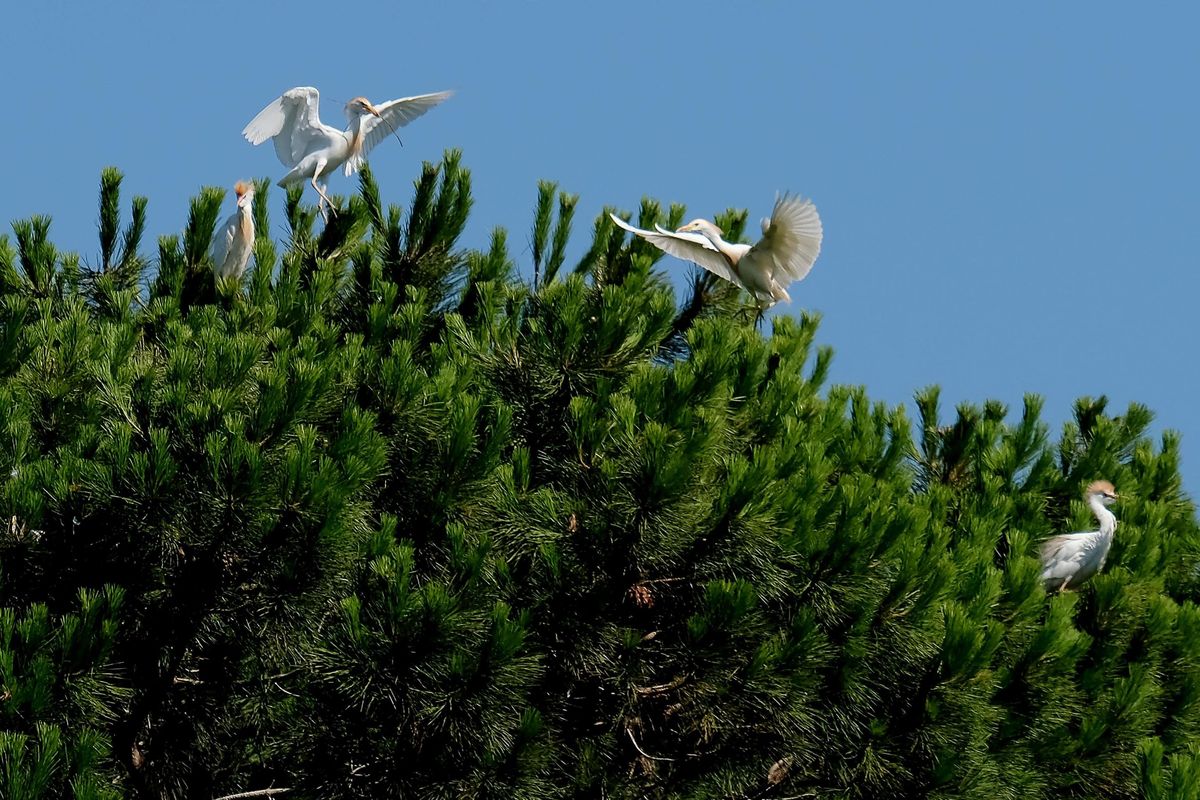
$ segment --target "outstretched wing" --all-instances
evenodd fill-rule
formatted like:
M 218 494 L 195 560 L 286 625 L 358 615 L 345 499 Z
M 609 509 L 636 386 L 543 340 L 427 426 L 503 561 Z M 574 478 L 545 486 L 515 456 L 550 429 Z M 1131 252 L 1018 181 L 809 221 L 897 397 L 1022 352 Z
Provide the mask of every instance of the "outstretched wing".
M 630 225 L 615 215 L 610 213 L 610 217 L 619 227 L 636 235 L 650 242 L 665 252 L 678 258 L 692 262 L 728 281 L 742 285 L 728 260 L 703 235 L 689 232 L 672 232 L 656 226 L 656 231 L 643 230 Z
M 777 198 L 770 220 L 763 223 L 763 236 L 750 251 L 761 264 L 764 259 L 773 265 L 772 276 L 782 284 L 782 277 L 789 281 L 799 281 L 808 274 L 819 255 L 823 236 L 822 224 L 814 204 L 809 200 L 803 200 L 795 196 L 785 194 Z
M 280 161 L 291 169 L 316 145 L 322 146 L 334 137 L 342 136 L 341 132 L 321 122 L 319 115 L 319 94 L 317 89 L 312 87 L 296 87 L 289 90 L 264 108 L 243 130 L 243 136 L 255 146 L 271 138 Z
M 365 157 L 373 147 L 397 129 L 405 126 L 448 98 L 453 95 L 452 90 L 397 99 L 379 104 L 376 108 L 380 112 L 380 117 L 368 116 L 364 119 L 364 136 L 360 156 Z

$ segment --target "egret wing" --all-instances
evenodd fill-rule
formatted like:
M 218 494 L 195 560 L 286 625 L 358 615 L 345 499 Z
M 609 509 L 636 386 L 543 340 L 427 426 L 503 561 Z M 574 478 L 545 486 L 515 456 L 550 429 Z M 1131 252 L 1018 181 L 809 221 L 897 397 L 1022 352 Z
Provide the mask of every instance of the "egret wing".
M 703 235 L 689 232 L 673 232 L 660 228 L 656 231 L 643 230 L 630 225 L 615 215 L 610 213 L 611 219 L 621 228 L 634 234 L 650 242 L 668 254 L 696 264 L 724 279 L 741 286 L 742 284 L 728 259 Z
M 341 132 L 321 122 L 319 115 L 319 91 L 312 87 L 296 87 L 287 91 L 277 99 L 265 107 L 243 130 L 244 137 L 255 146 L 271 138 L 280 161 L 289 168 L 295 167 L 305 155 L 317 145 L 323 145 L 333 137 L 342 136 Z
M 1042 543 L 1040 552 L 1043 562 L 1055 562 L 1066 563 L 1078 561 L 1086 551 L 1089 544 L 1086 533 L 1076 533 L 1072 534 L 1062 534 L 1051 537 Z
M 386 137 L 391 135 L 392 131 L 405 126 L 448 98 L 453 95 L 452 90 L 396 99 L 379 104 L 376 108 L 379 112 L 379 117 L 367 116 L 364 121 L 364 137 L 361 154 L 364 158 L 376 144 Z
M 1051 585 L 1059 584 L 1068 578 L 1072 578 L 1072 586 L 1084 581 L 1097 571 L 1104 554 L 1096 551 L 1101 539 L 1099 532 L 1080 532 L 1053 536 L 1043 542 L 1040 549 L 1040 553 L 1043 569 L 1041 576 L 1042 581 Z
M 702 247 L 718 252 L 716 248 L 708 238 L 702 234 L 696 232 L 686 231 L 672 231 L 663 227 L 656 222 L 655 228 L 658 233 L 675 239 L 682 239 L 694 242 Z
M 784 194 L 777 199 L 770 220 L 763 223 L 763 238 L 751 249 L 758 259 L 765 259 L 773 265 L 773 275 L 778 281 L 781 277 L 789 281 L 797 281 L 806 277 L 819 255 L 823 236 L 822 224 L 814 204 L 809 200 L 803 200 L 795 196 Z
M 236 211 L 216 228 L 210 246 L 210 250 L 214 269 L 219 275 L 223 270 L 223 265 L 229 253 L 237 231 L 238 221 L 238 216 Z

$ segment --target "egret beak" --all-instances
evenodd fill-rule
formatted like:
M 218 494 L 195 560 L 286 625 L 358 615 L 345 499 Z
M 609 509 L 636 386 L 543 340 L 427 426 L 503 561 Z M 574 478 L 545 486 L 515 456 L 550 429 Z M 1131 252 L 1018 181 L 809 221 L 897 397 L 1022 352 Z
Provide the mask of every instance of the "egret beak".
M 378 118 L 382 119 L 381 115 L 377 109 L 373 105 L 369 104 L 365 104 L 365 107 L 368 112 Z

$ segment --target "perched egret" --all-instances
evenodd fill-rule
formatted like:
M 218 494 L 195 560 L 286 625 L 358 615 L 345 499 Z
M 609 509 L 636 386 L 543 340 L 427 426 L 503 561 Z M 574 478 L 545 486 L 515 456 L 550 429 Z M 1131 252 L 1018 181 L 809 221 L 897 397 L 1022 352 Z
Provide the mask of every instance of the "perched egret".
M 1100 530 L 1057 535 L 1043 542 L 1041 549 L 1041 557 L 1043 568 L 1040 578 L 1047 591 L 1062 591 L 1080 586 L 1103 568 L 1112 543 L 1117 521 L 1114 514 L 1106 508 L 1119 498 L 1111 482 L 1099 480 L 1090 484 L 1085 491 L 1084 498 L 1100 524 Z
M 289 186 L 307 178 L 320 197 L 319 208 L 324 216 L 324 204 L 332 205 L 324 190 L 322 178 L 344 164 L 345 176 L 353 174 L 376 144 L 395 129 L 406 125 L 449 97 L 453 92 L 446 91 L 392 100 L 375 106 L 363 97 L 357 97 L 346 103 L 345 110 L 349 123 L 344 132 L 323 123 L 319 117 L 319 92 L 313 87 L 297 87 L 289 90 L 262 110 L 243 130 L 244 137 L 255 146 L 272 138 L 279 160 L 291 170 L 279 181 L 279 186 Z
M 236 204 L 236 211 L 216 229 L 211 244 L 211 252 L 215 275 L 226 278 L 240 278 L 245 269 L 254 245 L 255 229 L 253 218 L 253 201 L 255 193 L 254 184 L 240 180 L 235 186 Z
M 656 231 L 647 231 L 633 227 L 614 215 L 610 215 L 618 226 L 647 240 L 669 254 L 694 263 L 750 292 L 764 310 L 781 300 L 790 301 L 786 286 L 792 282 L 802 280 L 810 271 L 819 254 L 823 235 L 822 222 L 812 201 L 785 194 L 777 198 L 771 217 L 762 221 L 763 237 L 754 245 L 726 242 L 722 237 L 723 231 L 708 220 L 696 219 L 672 232 L 656 225 Z

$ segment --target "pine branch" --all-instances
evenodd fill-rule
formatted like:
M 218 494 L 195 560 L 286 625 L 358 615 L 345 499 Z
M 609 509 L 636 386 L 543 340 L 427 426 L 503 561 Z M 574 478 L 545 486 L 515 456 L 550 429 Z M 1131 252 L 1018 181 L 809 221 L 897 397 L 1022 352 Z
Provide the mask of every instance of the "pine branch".
M 189 272 L 197 270 L 206 256 L 219 216 L 225 193 L 221 188 L 212 186 L 202 188 L 200 194 L 191 200 L 188 219 L 183 238 L 184 255 Z
M 559 199 L 558 218 L 554 230 L 551 249 L 548 261 L 546 265 L 543 280 L 547 282 L 553 281 L 557 275 L 565 259 L 565 253 L 570 234 L 571 225 L 575 208 L 579 199 L 577 194 L 559 193 Z
M 46 297 L 52 293 L 55 274 L 55 267 L 58 257 L 57 250 L 49 240 L 48 236 L 51 220 L 48 216 L 38 215 L 25 220 L 14 221 L 12 225 L 17 244 L 17 252 L 26 281 L 36 295 Z
M 121 256 L 119 262 L 118 271 L 124 274 L 133 274 L 140 270 L 142 264 L 138 253 L 145 230 L 148 198 L 141 196 L 135 196 L 132 201 L 131 212 L 131 220 L 122 237 Z
M 119 205 L 120 187 L 123 176 L 119 170 L 112 166 L 103 168 L 101 176 L 99 234 L 101 253 L 101 270 L 106 273 L 115 266 L 113 259 L 119 227 Z
M 552 221 L 552 208 L 553 198 L 557 188 L 557 184 L 543 180 L 538 182 L 538 194 L 535 208 L 534 221 L 532 232 L 532 255 L 534 270 L 534 278 L 533 285 L 535 290 L 542 284 L 543 280 L 541 276 L 545 252 L 550 233 Z

